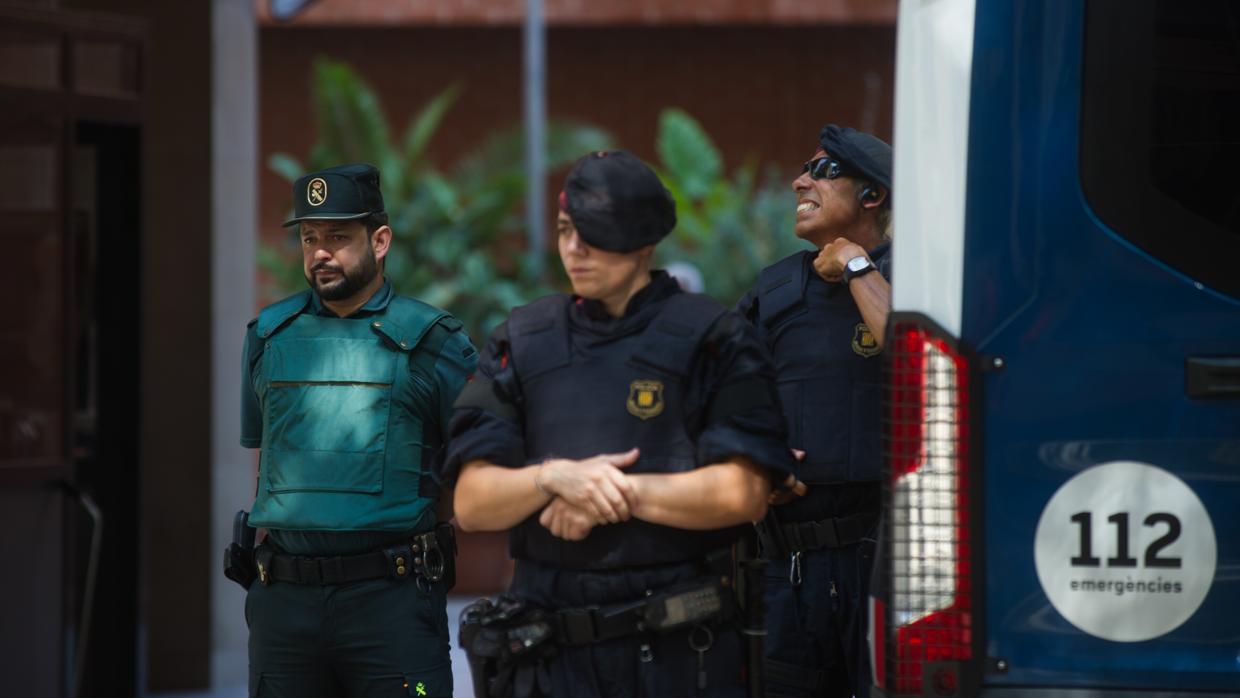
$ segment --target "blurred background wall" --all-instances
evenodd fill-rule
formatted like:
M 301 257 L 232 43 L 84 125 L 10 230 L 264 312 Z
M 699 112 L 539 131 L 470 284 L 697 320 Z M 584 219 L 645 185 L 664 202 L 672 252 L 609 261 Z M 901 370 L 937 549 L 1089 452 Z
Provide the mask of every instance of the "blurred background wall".
M 814 149 L 818 128 L 829 119 L 890 138 L 894 71 L 895 1 L 775 2 L 651 0 L 627 3 L 564 2 L 547 2 L 547 100 L 549 117 L 592 123 L 614 134 L 616 144 L 653 161 L 659 110 L 677 105 L 696 117 L 722 150 L 726 162 L 735 165 L 748 158 L 779 165 L 789 181 Z M 518 125 L 522 117 L 521 2 L 494 0 L 466 2 L 353 2 L 321 0 L 291 22 L 277 22 L 259 6 L 262 101 L 260 145 L 264 157 L 276 152 L 306 153 L 314 141 L 315 127 L 311 97 L 314 58 L 327 57 L 351 64 L 376 90 L 393 124 L 404 124 L 422 104 L 453 83 L 465 88 L 451 115 L 451 126 L 440 131 L 430 150 L 438 162 L 450 162 L 474 149 L 491 130 Z M 264 239 L 276 238 L 288 204 L 288 184 L 269 169 L 261 174 L 260 222 Z

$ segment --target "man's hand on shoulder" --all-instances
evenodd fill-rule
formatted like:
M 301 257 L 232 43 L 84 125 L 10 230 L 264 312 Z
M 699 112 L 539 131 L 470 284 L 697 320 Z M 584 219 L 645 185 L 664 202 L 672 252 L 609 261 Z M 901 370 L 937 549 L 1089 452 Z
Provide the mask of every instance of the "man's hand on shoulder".
M 818 275 L 828 282 L 835 283 L 842 281 L 844 269 L 848 261 L 858 256 L 869 257 L 863 247 L 851 241 L 841 237 L 823 247 L 813 262 L 814 269 Z

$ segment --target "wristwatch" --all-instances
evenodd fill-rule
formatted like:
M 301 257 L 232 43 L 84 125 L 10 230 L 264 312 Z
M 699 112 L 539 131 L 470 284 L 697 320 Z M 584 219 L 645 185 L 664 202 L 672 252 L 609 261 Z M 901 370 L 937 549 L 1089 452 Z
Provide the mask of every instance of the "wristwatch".
M 854 278 L 864 275 L 876 269 L 875 265 L 865 256 L 859 255 L 849 260 L 846 264 L 843 273 L 843 283 L 846 285 Z

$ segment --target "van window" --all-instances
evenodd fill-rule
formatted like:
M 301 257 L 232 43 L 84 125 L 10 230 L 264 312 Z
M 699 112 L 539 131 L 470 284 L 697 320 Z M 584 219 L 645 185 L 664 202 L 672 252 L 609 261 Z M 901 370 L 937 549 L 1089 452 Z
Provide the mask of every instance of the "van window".
M 1225 0 L 1090 0 L 1086 11 L 1080 152 L 1082 185 L 1093 211 L 1115 232 L 1182 273 L 1218 291 L 1240 298 L 1240 4 Z

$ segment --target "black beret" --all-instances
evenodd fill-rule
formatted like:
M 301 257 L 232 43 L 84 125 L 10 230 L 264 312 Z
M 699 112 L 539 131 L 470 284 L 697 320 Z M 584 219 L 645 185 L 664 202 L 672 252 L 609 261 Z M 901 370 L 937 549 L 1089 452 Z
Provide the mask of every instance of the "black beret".
M 860 176 L 873 181 L 891 192 L 892 160 L 892 148 L 888 143 L 870 134 L 857 131 L 851 128 L 828 124 L 822 128 L 819 139 L 820 147 L 840 163 L 845 174 Z
M 359 163 L 336 166 L 304 175 L 293 184 L 294 217 L 282 224 L 287 227 L 305 220 L 356 220 L 384 210 L 384 204 L 379 185 L 379 171 L 370 164 Z
M 561 200 L 561 206 L 568 214 L 582 239 L 592 247 L 615 252 L 629 252 L 659 242 L 676 226 L 675 201 L 653 170 L 638 158 L 623 150 L 592 152 L 579 159 L 568 174 Z

